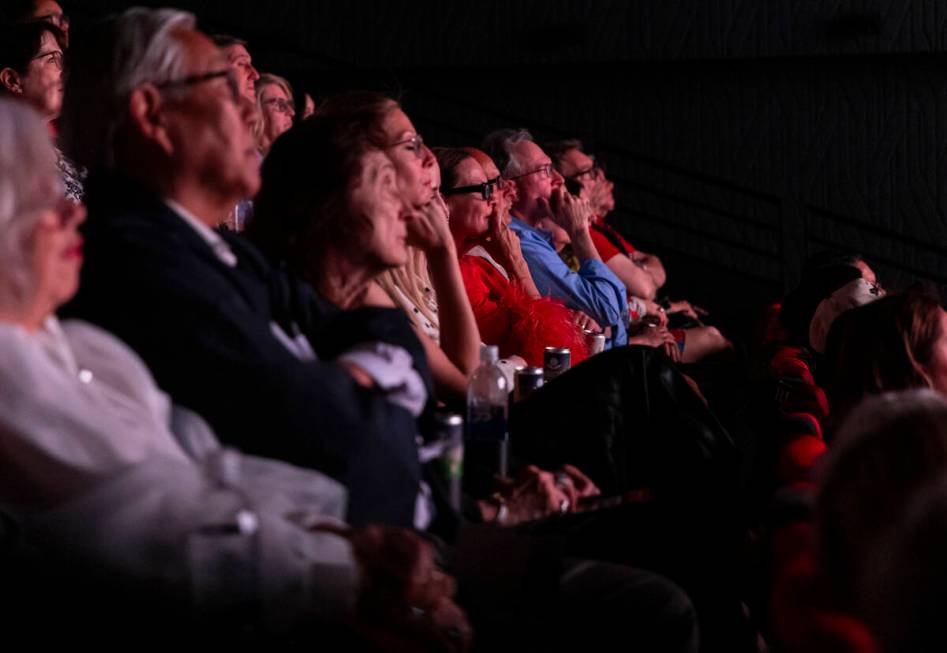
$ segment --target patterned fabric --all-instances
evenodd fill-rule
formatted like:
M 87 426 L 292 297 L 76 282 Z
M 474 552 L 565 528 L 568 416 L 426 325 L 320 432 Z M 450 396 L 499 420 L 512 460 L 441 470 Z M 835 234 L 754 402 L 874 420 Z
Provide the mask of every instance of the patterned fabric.
M 76 203 L 81 203 L 84 198 L 84 181 L 87 174 L 86 170 L 78 167 L 64 155 L 61 151 L 57 149 L 57 166 L 61 174 L 65 189 L 65 197 L 70 200 Z

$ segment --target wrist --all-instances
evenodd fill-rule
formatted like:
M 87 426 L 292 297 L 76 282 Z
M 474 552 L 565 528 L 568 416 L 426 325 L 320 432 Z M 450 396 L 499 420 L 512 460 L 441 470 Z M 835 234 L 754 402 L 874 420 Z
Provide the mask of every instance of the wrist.
M 450 238 L 441 242 L 426 250 L 425 254 L 428 260 L 440 262 L 453 258 L 456 258 L 456 246 L 452 239 Z

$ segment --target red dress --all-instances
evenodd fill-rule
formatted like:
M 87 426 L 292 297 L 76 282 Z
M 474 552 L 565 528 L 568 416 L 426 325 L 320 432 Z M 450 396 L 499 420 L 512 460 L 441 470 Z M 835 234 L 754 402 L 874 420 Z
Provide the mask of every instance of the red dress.
M 574 322 L 568 309 L 560 303 L 550 298 L 535 299 L 526 294 L 518 284 L 510 281 L 489 261 L 481 256 L 464 255 L 459 262 L 466 291 L 471 303 L 483 343 L 498 345 L 502 357 L 517 355 L 523 357 L 529 365 L 543 367 L 544 347 L 567 347 L 571 350 L 573 366 L 587 357 L 587 347 L 583 332 Z

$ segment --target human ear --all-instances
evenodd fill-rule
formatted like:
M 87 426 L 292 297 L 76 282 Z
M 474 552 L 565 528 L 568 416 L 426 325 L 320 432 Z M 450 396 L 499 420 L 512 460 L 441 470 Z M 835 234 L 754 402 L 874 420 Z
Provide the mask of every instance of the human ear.
M 0 84 L 10 92 L 19 95 L 23 94 L 23 90 L 20 75 L 13 69 L 8 67 L 0 70 Z
M 153 84 L 143 84 L 132 91 L 128 100 L 128 110 L 131 123 L 141 136 L 155 144 L 169 155 L 173 152 L 174 146 L 169 136 L 163 111 L 163 103 L 160 91 Z

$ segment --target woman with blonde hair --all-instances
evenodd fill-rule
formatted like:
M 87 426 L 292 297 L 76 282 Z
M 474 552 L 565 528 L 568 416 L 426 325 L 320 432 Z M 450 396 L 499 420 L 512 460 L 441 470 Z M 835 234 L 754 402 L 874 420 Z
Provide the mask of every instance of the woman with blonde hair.
M 276 139 L 292 127 L 295 114 L 295 110 L 292 87 L 286 79 L 271 73 L 262 73 L 255 83 L 257 103 L 260 109 L 262 117 L 262 126 L 260 130 L 259 145 L 261 153 L 265 156 Z

